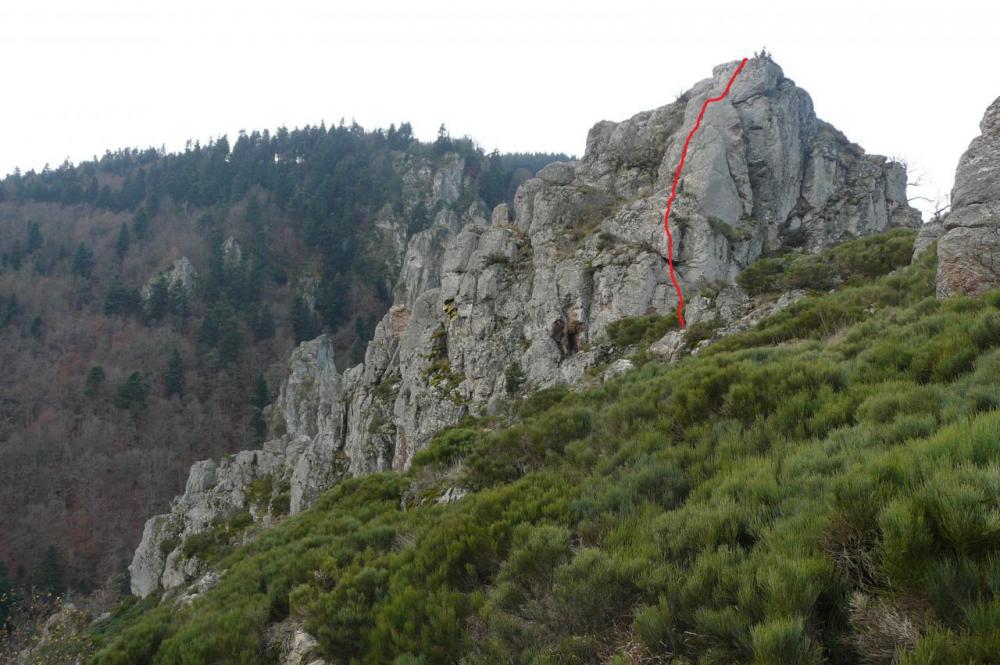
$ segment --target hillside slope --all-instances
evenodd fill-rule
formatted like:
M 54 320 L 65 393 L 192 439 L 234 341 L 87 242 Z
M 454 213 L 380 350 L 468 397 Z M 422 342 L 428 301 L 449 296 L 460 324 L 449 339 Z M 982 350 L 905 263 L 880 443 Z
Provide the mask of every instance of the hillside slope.
M 737 63 L 726 63 L 672 104 L 618 123 L 600 122 L 589 133 L 587 151 L 580 161 L 552 163 L 518 187 L 512 201 L 488 210 L 470 208 L 460 225 L 436 223 L 408 243 L 393 306 L 377 325 L 362 362 L 339 373 L 327 341 L 318 340 L 296 350 L 286 388 L 268 414 L 269 428 L 266 443 L 225 459 L 194 465 L 184 492 L 169 512 L 149 519 L 130 567 L 132 592 L 142 596 L 192 583 L 204 572 L 204 562 L 184 556 L 183 542 L 244 511 L 255 484 L 266 489 L 282 510 L 293 514 L 308 506 L 319 493 L 344 478 L 389 469 L 404 471 L 438 431 L 467 417 L 493 414 L 506 400 L 557 384 L 584 385 L 596 371 L 616 359 L 615 372 L 629 366 L 611 332 L 624 317 L 670 315 L 677 298 L 669 282 L 661 214 L 679 151 L 706 97 L 718 93 Z M 816 252 L 854 237 L 919 223 L 919 215 L 906 204 L 904 166 L 864 151 L 815 116 L 809 96 L 766 56 L 749 61 L 727 100 L 709 107 L 676 207 L 678 273 L 687 296 L 689 329 L 665 341 L 673 358 L 707 338 L 743 329 L 802 295 L 802 289 L 825 289 L 839 283 L 834 274 L 816 263 Z M 787 261 L 787 296 L 751 298 L 739 279 L 763 257 L 771 267 Z M 274 516 L 266 508 L 249 515 L 258 522 Z
M 1000 293 L 941 301 L 933 298 L 935 254 L 927 250 L 915 264 L 875 280 L 883 238 L 853 243 L 847 287 L 806 298 L 747 333 L 727 338 L 675 366 L 654 363 L 579 394 L 552 388 L 518 404 L 511 416 L 472 420 L 438 435 L 407 474 L 377 474 L 344 482 L 325 494 L 314 507 L 262 532 L 248 544 L 231 550 L 234 534 L 253 525 L 229 523 L 198 545 L 222 574 L 181 596 L 127 605 L 59 649 L 93 651 L 92 663 L 306 663 L 287 654 L 290 643 L 332 662 L 533 662 L 986 663 L 1000 650 L 1000 575 L 996 568 L 1000 389 Z M 470 491 L 461 501 L 441 502 L 451 486 Z
M 268 433 L 236 454 L 196 462 L 169 512 L 148 519 L 130 566 L 132 597 L 99 619 L 64 605 L 23 662 L 308 664 L 365 663 L 991 663 L 1000 649 L 1000 572 L 997 568 L 1000 300 L 992 262 L 997 225 L 995 103 L 960 166 L 954 214 L 915 230 L 919 217 L 906 203 L 904 167 L 863 151 L 814 115 L 808 95 L 765 56 L 752 60 L 730 100 L 709 114 L 677 207 L 678 270 L 689 304 L 687 330 L 678 329 L 666 271 L 660 213 L 680 145 L 705 97 L 716 93 L 735 63 L 723 65 L 672 104 L 618 123 L 597 123 L 581 161 L 551 163 L 491 210 L 472 199 L 398 245 L 399 278 L 361 362 L 346 368 L 334 335 L 321 335 L 296 346 L 275 402 L 262 411 Z

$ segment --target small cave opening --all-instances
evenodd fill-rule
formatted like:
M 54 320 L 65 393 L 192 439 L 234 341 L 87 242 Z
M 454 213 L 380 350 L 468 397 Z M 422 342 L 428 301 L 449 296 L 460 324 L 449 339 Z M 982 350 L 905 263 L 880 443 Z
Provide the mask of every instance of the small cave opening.
M 572 316 L 569 321 L 558 319 L 553 322 L 550 331 L 550 335 L 559 347 L 562 357 L 570 356 L 580 351 L 581 345 L 581 337 L 586 329 L 586 324 L 578 320 Z

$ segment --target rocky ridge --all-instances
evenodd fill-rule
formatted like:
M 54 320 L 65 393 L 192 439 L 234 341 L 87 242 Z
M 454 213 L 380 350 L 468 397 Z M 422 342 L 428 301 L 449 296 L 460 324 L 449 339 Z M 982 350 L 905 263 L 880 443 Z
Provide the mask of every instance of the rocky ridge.
M 960 159 L 951 196 L 951 210 L 943 222 L 944 231 L 938 243 L 938 267 L 936 287 L 938 297 L 957 295 L 975 295 L 1000 285 L 1000 97 L 988 107 L 980 124 L 981 135 L 973 140 L 967 150 Z
M 491 412 L 521 391 L 586 381 L 586 371 L 612 357 L 606 335 L 608 324 L 625 317 L 674 311 L 677 300 L 669 281 L 661 217 L 680 150 L 705 98 L 719 94 L 738 62 L 724 64 L 673 103 L 618 123 L 600 122 L 591 129 L 580 161 L 552 163 L 518 189 L 511 207 L 503 203 L 491 212 L 475 201 L 464 212 L 440 211 L 429 228 L 412 236 L 402 250 L 393 306 L 380 322 L 362 363 L 338 373 L 327 337 L 304 343 L 292 355 L 289 375 L 275 404 L 268 408 L 269 439 L 261 449 L 197 463 L 170 513 L 149 519 L 130 568 L 133 593 L 143 596 L 200 581 L 205 565 L 183 553 L 184 540 L 245 512 L 262 524 L 285 511 L 298 512 L 339 478 L 388 469 L 404 470 L 433 434 L 470 413 Z M 921 222 L 918 213 L 907 205 L 905 167 L 883 157 L 869 155 L 815 115 L 810 98 L 768 58 L 751 59 L 726 99 L 709 107 L 687 161 L 673 218 L 677 272 L 688 302 L 687 322 L 710 324 L 722 333 L 742 329 L 795 299 L 792 293 L 773 304 L 753 302 L 735 283 L 736 274 L 762 255 L 791 247 L 815 252 L 849 238 Z M 433 199 L 457 201 L 462 190 L 461 163 L 433 175 Z M 683 346 L 683 333 L 674 332 L 653 346 L 665 358 L 676 358 Z

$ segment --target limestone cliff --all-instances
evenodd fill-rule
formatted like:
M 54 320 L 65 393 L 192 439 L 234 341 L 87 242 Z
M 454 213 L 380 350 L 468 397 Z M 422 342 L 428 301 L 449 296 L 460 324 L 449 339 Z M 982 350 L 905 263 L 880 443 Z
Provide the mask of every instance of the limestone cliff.
M 586 371 L 605 359 L 607 325 L 624 317 L 674 311 L 677 299 L 668 277 L 662 213 L 682 146 L 706 97 L 718 95 L 738 63 L 724 64 L 673 103 L 618 123 L 600 122 L 589 132 L 585 154 L 579 161 L 550 164 L 519 188 L 512 203 L 489 211 L 474 201 L 463 211 L 441 210 L 430 227 L 408 239 L 394 292 L 395 304 L 378 325 L 363 362 L 339 374 L 325 337 L 301 345 L 292 358 L 290 375 L 269 414 L 271 439 L 261 449 L 194 466 L 185 494 L 176 500 L 171 514 L 150 519 L 131 567 L 133 592 L 143 596 L 196 579 L 201 567 L 183 558 L 179 543 L 220 519 L 248 510 L 259 520 L 268 520 L 277 501 L 296 513 L 340 477 L 388 469 L 404 470 L 435 433 L 466 415 L 494 410 L 515 391 L 582 381 Z M 690 306 L 688 323 L 712 319 L 735 330 L 766 314 L 735 285 L 735 275 L 760 256 L 788 247 L 816 251 L 851 237 L 919 223 L 919 216 L 906 202 L 904 166 L 869 154 L 815 116 L 810 98 L 768 58 L 751 60 L 724 101 L 711 105 L 690 150 L 673 217 L 677 272 Z M 434 196 L 454 202 L 460 198 L 461 169 L 434 175 Z M 271 492 L 263 503 L 247 489 L 253 486 Z
M 937 244 L 939 261 L 936 286 L 938 298 L 961 294 L 975 295 L 1000 285 L 1000 97 L 988 107 L 980 125 L 982 134 L 973 140 L 959 161 L 951 197 L 952 210 L 944 222 L 944 233 Z

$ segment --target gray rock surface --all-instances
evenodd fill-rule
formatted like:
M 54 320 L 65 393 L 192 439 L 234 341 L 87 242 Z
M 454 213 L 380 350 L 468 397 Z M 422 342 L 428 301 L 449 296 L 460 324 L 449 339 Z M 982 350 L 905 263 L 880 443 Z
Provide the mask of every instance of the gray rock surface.
M 293 355 L 289 375 L 269 413 L 270 439 L 261 450 L 241 452 L 216 465 L 200 462 L 169 517 L 151 519 L 132 565 L 133 589 L 142 596 L 163 583 L 164 563 L 159 544 L 210 528 L 213 521 L 246 509 L 246 485 L 265 476 L 290 485 L 292 513 L 303 509 L 339 478 L 389 469 L 404 470 L 435 433 L 466 415 L 495 411 L 509 397 L 507 375 L 524 377 L 518 391 L 585 382 L 587 370 L 602 361 L 608 325 L 620 318 L 674 311 L 677 299 L 669 278 L 662 214 L 681 148 L 705 99 L 720 93 L 737 63 L 728 62 L 673 103 L 617 123 L 600 121 L 588 134 L 585 155 L 578 161 L 550 164 L 518 188 L 512 203 L 488 212 L 479 201 L 457 210 L 465 185 L 462 159 L 450 157 L 435 171 L 423 167 L 410 170 L 412 182 L 429 183 L 428 210 L 438 209 L 426 228 L 410 234 L 403 250 L 395 214 L 387 210 L 382 221 L 391 255 L 401 257 L 392 308 L 378 324 L 362 363 L 338 373 L 325 337 L 301 345 Z M 793 246 L 815 251 L 851 237 L 919 223 L 919 215 L 906 204 L 904 166 L 866 153 L 814 115 L 811 99 L 768 58 L 751 60 L 726 99 L 709 107 L 702 128 L 693 140 L 672 219 L 677 273 L 689 305 L 688 320 L 711 322 L 720 334 L 741 330 L 792 300 L 753 304 L 734 282 L 736 274 L 765 252 Z M 682 338 L 658 342 L 664 356 L 675 360 L 686 346 Z M 173 566 L 168 583 L 178 579 Z
M 936 288 L 938 297 L 957 295 L 975 295 L 1000 285 L 1000 97 L 988 107 L 980 125 L 981 135 L 973 140 L 959 161 L 951 197 L 951 210 L 944 223 L 945 231 L 938 242 L 938 266 Z
M 680 330 L 673 330 L 667 332 L 664 336 L 651 345 L 649 351 L 652 356 L 658 359 L 671 363 L 676 363 L 682 356 L 686 348 L 685 337 L 684 331 Z
M 939 239 L 944 232 L 944 222 L 940 220 L 933 220 L 926 223 L 921 226 L 914 244 L 914 248 L 911 262 L 917 260 L 933 243 Z
M 326 661 L 313 655 L 318 644 L 304 629 L 299 629 L 293 635 L 289 651 L 282 661 L 282 665 L 326 665 Z
M 622 358 L 615 361 L 606 369 L 602 375 L 602 380 L 606 382 L 624 374 L 634 369 L 634 363 L 630 360 L 626 358 Z
M 321 491 L 334 483 L 338 472 L 343 472 L 336 458 L 337 446 L 341 445 L 344 403 L 340 391 L 342 377 L 336 370 L 331 339 L 321 336 L 296 348 L 291 357 L 288 377 L 283 384 L 277 400 L 268 410 L 272 438 L 261 449 L 243 451 L 219 460 L 203 460 L 192 465 L 183 494 L 175 499 L 170 514 L 154 516 L 145 525 L 142 539 L 129 566 L 132 593 L 144 597 L 161 588 L 168 591 L 185 587 L 204 573 L 204 565 L 196 558 L 184 558 L 180 547 L 189 536 L 219 527 L 220 523 L 247 510 L 258 518 L 268 510 L 250 504 L 249 493 L 255 481 L 268 479 L 274 495 L 283 482 L 288 485 L 290 509 L 294 512 L 302 509 Z
M 130 587 L 133 594 L 142 597 L 148 596 L 159 588 L 160 580 L 165 564 L 165 556 L 160 547 L 161 543 L 171 538 L 167 530 L 170 519 L 170 515 L 157 515 L 146 521 L 141 541 L 133 555 L 133 559 L 129 566 L 130 580 Z
M 144 299 L 148 298 L 154 282 L 160 279 L 164 280 L 167 287 L 171 289 L 177 286 L 189 294 L 193 288 L 197 272 L 191 262 L 185 255 L 173 262 L 171 267 L 151 277 L 143 287 L 141 294 Z

